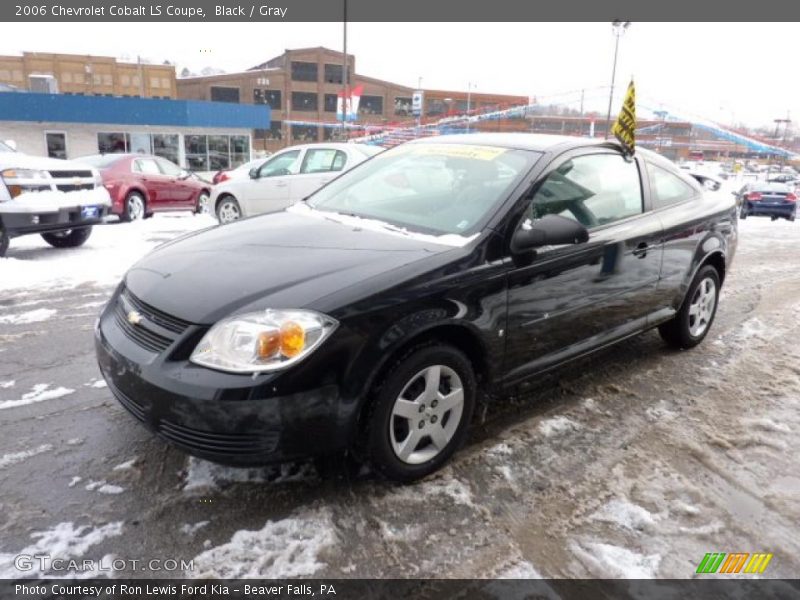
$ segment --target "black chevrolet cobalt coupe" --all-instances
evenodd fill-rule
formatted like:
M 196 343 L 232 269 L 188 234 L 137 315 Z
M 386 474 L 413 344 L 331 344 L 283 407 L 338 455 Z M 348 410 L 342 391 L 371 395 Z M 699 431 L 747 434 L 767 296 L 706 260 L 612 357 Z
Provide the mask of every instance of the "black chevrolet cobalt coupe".
M 616 144 L 598 140 L 523 134 L 470 134 L 418 140 L 387 151 L 346 173 L 301 202 L 285 210 L 191 234 L 162 246 L 131 267 L 100 317 L 95 333 L 98 362 L 111 391 L 127 410 L 159 436 L 197 456 L 226 464 L 253 465 L 352 451 L 389 477 L 403 481 L 418 479 L 443 465 L 465 438 L 476 403 L 551 368 L 657 326 L 668 345 L 689 349 L 703 340 L 713 322 L 720 290 L 736 246 L 736 207 L 729 194 L 706 194 L 696 181 L 656 154 L 638 149 L 634 158 L 625 158 Z

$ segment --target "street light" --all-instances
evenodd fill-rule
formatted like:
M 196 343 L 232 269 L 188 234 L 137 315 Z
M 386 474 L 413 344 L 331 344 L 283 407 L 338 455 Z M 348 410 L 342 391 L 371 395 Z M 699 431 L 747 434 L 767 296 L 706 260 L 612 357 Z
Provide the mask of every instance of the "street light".
M 614 58 L 612 70 L 611 87 L 610 89 L 605 138 L 608 139 L 610 131 L 610 120 L 613 98 L 618 51 L 620 38 L 627 30 L 631 23 L 627 21 L 623 22 L 619 20 L 614 20 L 612 23 L 612 31 L 615 37 L 615 45 Z

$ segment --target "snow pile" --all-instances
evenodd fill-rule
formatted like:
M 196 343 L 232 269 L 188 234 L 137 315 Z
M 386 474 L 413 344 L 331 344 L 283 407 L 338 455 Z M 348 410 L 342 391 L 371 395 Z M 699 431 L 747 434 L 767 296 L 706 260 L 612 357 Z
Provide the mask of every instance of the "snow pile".
M 195 570 L 191 575 L 195 577 L 240 578 L 257 578 L 271 579 L 309 576 L 328 565 L 320 561 L 319 554 L 336 542 L 335 530 L 328 510 L 317 510 L 300 517 L 292 517 L 277 521 L 268 521 L 262 529 L 257 531 L 241 530 L 236 532 L 228 543 L 210 549 L 193 558 Z
M 95 283 L 101 285 L 115 285 L 130 267 L 143 256 L 161 244 L 182 234 L 207 228 L 217 224 L 215 219 L 208 215 L 194 215 L 185 212 L 159 214 L 145 221 L 126 224 L 110 224 L 94 228 L 91 236 L 85 245 L 72 249 L 55 249 L 50 247 L 37 236 L 25 236 L 14 240 L 6 258 L 0 258 L 0 291 L 15 289 L 44 287 L 68 289 L 84 283 Z
M 608 544 L 595 542 L 586 542 L 582 544 L 572 544 L 571 548 L 573 552 L 589 571 L 597 578 L 650 579 L 655 577 L 662 557 L 656 554 L 646 556 L 625 548 Z
M 96 491 L 100 493 L 115 495 L 123 492 L 124 488 L 115 485 L 109 484 L 104 480 L 99 481 L 91 481 L 84 487 L 88 491 Z
M 6 381 L 0 381 L 0 388 L 5 389 L 6 389 L 10 388 L 14 386 L 16 382 L 15 380 L 8 380 Z
M 50 389 L 50 384 L 36 384 L 29 393 L 23 395 L 21 399 L 4 401 L 0 402 L 0 410 L 4 409 L 13 408 L 26 405 L 58 398 L 74 393 L 74 390 L 62 387 Z
M 45 444 L 30 450 L 7 454 L 0 456 L 0 470 L 11 465 L 16 464 L 36 455 L 53 450 L 53 445 Z
M 137 459 L 136 456 L 128 461 L 124 462 L 113 467 L 112 471 L 120 471 L 132 469 Z
M 545 437 L 549 437 L 567 432 L 580 430 L 581 426 L 574 421 L 564 416 L 556 416 L 542 421 L 539 425 L 539 430 Z
M 655 524 L 657 517 L 642 507 L 623 499 L 615 498 L 607 503 L 600 509 L 588 517 L 593 520 L 615 524 L 624 529 L 633 530 L 642 530 Z
M 0 324 L 28 324 L 48 320 L 58 312 L 54 309 L 38 309 L 13 315 L 0 316 Z
M 31 545 L 14 553 L 0 553 L 0 578 L 32 577 L 44 574 L 39 567 L 39 561 L 32 561 L 32 571 L 20 571 L 15 568 L 14 558 L 19 555 L 49 555 L 51 559 L 62 559 L 66 560 L 83 556 L 91 547 L 100 543 L 108 538 L 118 536 L 122 533 L 123 522 L 113 522 L 99 527 L 77 526 L 72 522 L 62 522 L 49 530 L 32 533 L 30 537 L 36 541 Z
M 210 489 L 216 489 L 235 483 L 281 483 L 312 480 L 316 478 L 316 472 L 310 463 L 288 464 L 259 468 L 237 468 L 221 465 L 193 457 L 188 457 L 183 491 L 189 493 L 201 492 Z
M 426 497 L 437 496 L 446 496 L 456 504 L 472 507 L 474 507 L 472 492 L 468 484 L 452 477 L 452 474 L 429 481 L 425 481 L 414 486 L 409 486 L 395 490 L 391 495 L 401 501 L 417 502 L 421 501 L 426 503 Z

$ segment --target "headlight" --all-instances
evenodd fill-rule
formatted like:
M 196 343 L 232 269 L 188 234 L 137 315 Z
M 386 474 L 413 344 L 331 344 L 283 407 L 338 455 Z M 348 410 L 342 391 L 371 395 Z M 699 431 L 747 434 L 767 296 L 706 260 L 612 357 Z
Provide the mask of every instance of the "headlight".
M 195 349 L 190 358 L 193 363 L 218 370 L 237 373 L 253 373 L 280 370 L 300 361 L 311 353 L 334 331 L 338 324 L 336 320 L 316 312 L 303 310 L 270 310 L 261 312 L 244 314 L 220 321 L 210 329 Z
M 29 169 L 11 169 L 1 170 L 0 175 L 8 189 L 12 199 L 27 191 L 37 191 L 50 189 L 49 174 L 45 171 Z

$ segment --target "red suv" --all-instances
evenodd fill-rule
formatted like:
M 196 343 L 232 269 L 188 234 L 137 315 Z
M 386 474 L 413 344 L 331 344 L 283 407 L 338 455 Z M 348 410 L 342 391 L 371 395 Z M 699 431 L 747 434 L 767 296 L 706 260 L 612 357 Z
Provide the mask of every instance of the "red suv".
M 90 164 L 99 170 L 105 187 L 111 196 L 112 206 L 110 212 L 117 215 L 124 221 L 131 221 L 148 217 L 159 211 L 190 210 L 198 213 L 206 211 L 210 194 L 210 184 L 195 177 L 192 173 L 161 157 L 141 154 L 106 154 L 80 158 L 82 162 Z

